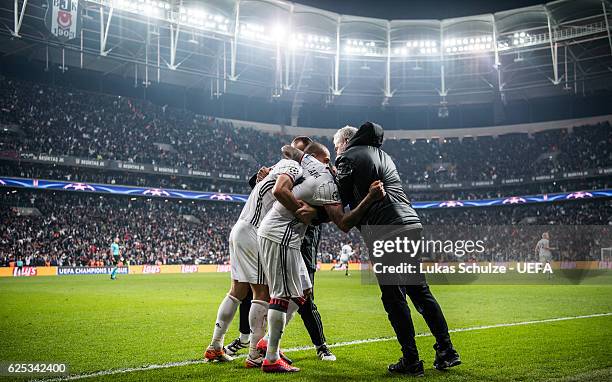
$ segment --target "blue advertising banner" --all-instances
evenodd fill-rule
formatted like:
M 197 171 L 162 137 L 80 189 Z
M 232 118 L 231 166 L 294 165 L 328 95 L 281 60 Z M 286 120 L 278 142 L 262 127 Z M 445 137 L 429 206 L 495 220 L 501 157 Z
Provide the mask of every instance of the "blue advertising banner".
M 246 202 L 248 195 L 218 193 L 155 188 L 148 188 L 129 186 L 122 186 L 101 184 L 59 181 L 42 180 L 22 178 L 0 178 L 0 186 L 31 188 L 49 190 L 86 192 L 101 193 L 130 196 L 170 198 L 235 202 Z
M 0 178 L 0 186 L 34 189 L 66 191 L 121 195 L 130 196 L 200 200 L 244 203 L 248 199 L 248 195 L 192 191 L 156 188 L 148 188 L 129 186 L 108 185 L 102 184 L 44 180 L 21 178 Z M 509 205 L 557 202 L 584 199 L 607 198 L 612 197 L 612 189 L 581 191 L 531 195 L 520 195 L 491 199 L 435 201 L 413 202 L 413 206 L 418 209 L 435 208 L 480 207 L 502 206 Z

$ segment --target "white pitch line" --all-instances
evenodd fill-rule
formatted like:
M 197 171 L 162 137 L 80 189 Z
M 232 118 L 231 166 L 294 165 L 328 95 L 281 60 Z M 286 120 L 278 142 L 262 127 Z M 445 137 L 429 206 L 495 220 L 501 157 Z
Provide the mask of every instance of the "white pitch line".
M 137 367 L 105 370 L 89 373 L 79 374 L 53 378 L 33 380 L 33 382 L 54 382 L 76 380 L 95 377 L 121 374 L 142 371 L 153 370 L 193 365 L 201 364 L 207 362 L 201 359 L 196 360 L 190 360 L 160 364 L 154 364 Z M 464 328 L 450 329 L 450 333 L 474 331 L 506 327 L 521 326 L 546 323 L 609 316 L 612 316 L 612 312 L 593 314 L 553 318 L 518 322 L 512 323 L 505 323 L 477 326 Z M 397 337 L 381 337 L 341 342 L 328 345 L 330 347 L 342 347 L 363 344 L 395 340 Z M 286 352 L 292 352 L 312 349 L 313 345 L 282 349 Z M 432 335 L 431 333 L 418 333 L 415 337 L 428 337 Z M 235 357 L 237 359 L 246 357 L 246 354 Z

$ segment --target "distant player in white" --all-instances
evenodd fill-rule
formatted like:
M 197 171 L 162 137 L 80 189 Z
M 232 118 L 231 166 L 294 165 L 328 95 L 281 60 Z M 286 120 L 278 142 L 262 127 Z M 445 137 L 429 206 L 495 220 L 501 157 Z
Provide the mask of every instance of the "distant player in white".
M 312 213 L 312 206 L 320 207 L 339 228 L 346 232 L 356 224 L 372 203 L 384 196 L 383 184 L 379 181 L 374 182 L 370 188 L 368 195 L 357 208 L 344 215 L 334 178 L 328 166 L 330 155 L 326 147 L 317 143 L 312 143 L 302 152 L 294 148 L 303 169 L 303 181 L 296 185 L 294 177 L 282 175 L 277 178 L 272 192 L 277 201 L 261 223 L 258 232 L 259 249 L 264 261 L 264 271 L 268 280 L 271 299 L 268 314 L 268 327 L 269 339 L 265 358 L 262 365 L 263 372 L 296 372 L 298 368 L 291 366 L 280 357 L 278 348 L 282 334 L 286 324 L 287 311 L 291 301 L 298 304 L 304 297 L 304 292 L 311 287 L 299 248 L 308 225 L 304 223 L 304 215 Z
M 552 262 L 552 255 L 551 250 L 557 249 L 550 247 L 549 240 L 549 233 L 545 231 L 542 235 L 542 239 L 539 240 L 535 248 L 535 252 L 539 259 L 540 263 L 548 263 Z
M 345 269 L 345 276 L 349 276 L 349 262 L 350 258 L 354 253 L 353 249 L 352 248 L 349 244 L 344 244 L 341 249 L 340 258 L 340 266 L 344 265 Z
M 251 328 L 250 343 L 250 353 L 257 354 L 256 344 L 265 333 L 265 324 L 268 307 L 269 296 L 267 282 L 264 275 L 262 261 L 258 253 L 257 230 L 263 218 L 276 200 L 271 191 L 280 175 L 296 181 L 302 174 L 302 167 L 294 160 L 281 159 L 274 167 L 252 190 L 238 220 L 230 232 L 229 245 L 232 281 L 230 290 L 221 303 L 219 307 L 212 340 L 205 353 L 205 358 L 210 361 L 232 361 L 231 357 L 227 355 L 223 347 L 224 337 L 240 303 L 247 295 L 250 287 L 253 292 L 253 299 L 249 315 L 249 324 Z M 249 364 L 247 359 L 247 367 L 254 366 Z
M 337 258 L 338 262 L 332 266 L 331 270 L 340 270 L 345 269 L 345 276 L 349 276 L 348 269 L 349 262 L 350 258 L 354 253 L 351 246 L 349 244 L 345 244 L 341 246 L 341 250 Z
M 536 254 L 539 258 L 539 263 L 548 263 L 548 264 L 552 263 L 552 255 L 551 251 L 557 249 L 550 247 L 549 241 L 549 232 L 544 232 L 541 238 L 536 245 L 535 250 Z M 548 273 L 548 279 L 552 278 L 552 273 Z

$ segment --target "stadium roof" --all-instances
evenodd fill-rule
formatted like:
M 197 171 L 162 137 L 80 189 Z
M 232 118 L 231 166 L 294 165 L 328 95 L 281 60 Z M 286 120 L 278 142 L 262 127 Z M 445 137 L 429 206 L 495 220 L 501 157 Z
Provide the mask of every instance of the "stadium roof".
M 303 103 L 366 105 L 440 105 L 504 101 L 510 99 L 549 96 L 611 87 L 612 74 L 611 3 L 606 0 L 563 0 L 490 14 L 439 20 L 387 20 L 344 15 L 286 1 L 262 0 L 155 1 L 151 0 L 88 0 L 81 2 L 82 34 L 64 44 L 51 37 L 44 25 L 47 0 L 14 0 L 0 5 L 0 20 L 11 29 L 0 32 L 0 52 L 5 55 L 17 54 L 67 67 L 78 67 L 126 76 L 140 86 L 154 86 L 156 82 L 207 89 L 213 98 L 233 93 L 288 101 L 298 110 Z

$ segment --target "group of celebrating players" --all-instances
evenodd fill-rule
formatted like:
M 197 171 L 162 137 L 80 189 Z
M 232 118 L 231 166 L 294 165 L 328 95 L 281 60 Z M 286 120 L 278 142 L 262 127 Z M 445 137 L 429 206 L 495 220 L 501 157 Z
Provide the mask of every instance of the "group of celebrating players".
M 330 163 L 330 151 L 323 145 L 303 136 L 296 137 L 291 144 L 281 147 L 282 159 L 270 167 L 263 167 L 249 180 L 252 190 L 229 237 L 231 288 L 219 305 L 211 342 L 203 355 L 207 361 L 229 362 L 239 350 L 249 348 L 245 363 L 246 368 L 259 368 L 268 374 L 300 371 L 280 350 L 280 341 L 286 326 L 297 312 L 301 317 L 316 349 L 318 358 L 325 361 L 336 361 L 335 357 L 326 344 L 321 317 L 314 302 L 313 288 L 322 223 L 332 222 L 345 233 L 355 226 L 362 232 L 377 232 L 376 227 L 394 227 L 384 235 L 412 241 L 422 239 L 423 225 L 403 190 L 402 181 L 391 157 L 381 149 L 385 131 L 377 124 L 366 122 L 359 129 L 349 126 L 339 129 L 334 136 L 337 169 Z M 422 274 L 413 279 L 397 278 L 382 278 L 377 276 L 383 306 L 401 347 L 402 355 L 398 362 L 388 365 L 388 372 L 414 376 L 424 376 L 424 367 L 416 345 L 414 327 L 407 301 L 408 297 L 425 320 L 435 340 L 434 368 L 444 370 L 461 364 L 461 360 L 452 343 L 445 317 Z M 225 347 L 224 340 L 231 322 L 240 308 L 240 336 Z M 120 259 L 118 238 L 110 245 L 115 265 L 110 278 L 115 279 Z M 354 251 L 346 244 L 342 249 L 340 260 L 348 276 L 348 260 Z M 420 254 L 414 258 L 419 262 Z
M 382 181 L 373 181 L 366 197 L 349 212 L 344 212 L 335 179 L 335 169 L 330 162 L 330 152 L 325 146 L 302 136 L 294 139 L 291 144 L 280 149 L 284 158 L 269 168 L 263 167 L 254 178 L 253 188 L 237 222 L 231 230 L 229 242 L 232 281 L 230 290 L 219 306 L 212 339 L 205 353 L 207 361 L 230 361 L 237 350 L 248 345 L 249 351 L 245 363 L 246 368 L 260 368 L 265 372 L 275 373 L 300 371 L 280 350 L 279 346 L 284 329 L 296 312 L 300 313 L 321 360 L 334 361 L 335 357 L 326 345 L 321 320 L 313 301 L 312 290 L 316 265 L 316 255 L 320 234 L 319 225 L 330 220 L 346 233 L 358 223 L 372 203 L 384 197 L 385 192 Z M 224 337 L 241 303 L 249 298 L 252 291 L 252 297 L 248 317 L 250 333 L 246 343 L 238 339 L 229 346 L 224 348 Z M 308 268 L 305 259 L 310 263 Z

